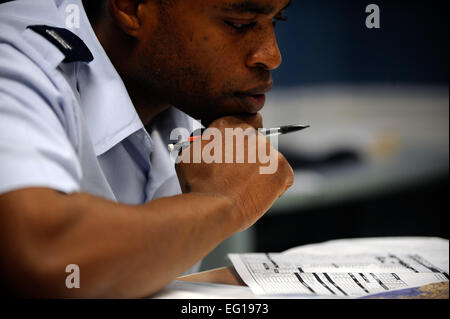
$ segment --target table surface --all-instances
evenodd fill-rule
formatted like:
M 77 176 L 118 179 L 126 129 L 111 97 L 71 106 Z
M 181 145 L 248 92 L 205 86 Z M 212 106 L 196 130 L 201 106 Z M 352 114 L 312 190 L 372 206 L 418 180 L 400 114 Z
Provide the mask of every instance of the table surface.
M 369 297 L 372 299 L 449 299 L 449 281 L 446 282 L 427 285 L 422 287 L 409 289 L 407 294 L 400 294 L 396 292 L 392 292 L 387 294 L 381 294 Z M 189 282 L 199 282 L 245 286 L 246 286 L 232 265 L 228 267 L 224 267 L 202 272 L 180 277 L 177 280 Z

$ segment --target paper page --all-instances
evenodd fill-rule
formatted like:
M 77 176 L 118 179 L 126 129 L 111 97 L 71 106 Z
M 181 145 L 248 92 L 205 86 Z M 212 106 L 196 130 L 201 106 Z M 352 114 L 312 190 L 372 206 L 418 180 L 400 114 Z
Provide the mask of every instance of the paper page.
M 372 239 L 337 241 L 307 246 L 303 248 L 292 249 L 284 253 L 273 253 L 231 254 L 229 256 L 240 276 L 256 295 L 299 295 L 320 296 L 336 298 L 355 298 L 383 292 L 409 288 L 439 282 L 448 281 L 448 240 L 437 239 L 413 238 L 392 238 L 388 239 Z

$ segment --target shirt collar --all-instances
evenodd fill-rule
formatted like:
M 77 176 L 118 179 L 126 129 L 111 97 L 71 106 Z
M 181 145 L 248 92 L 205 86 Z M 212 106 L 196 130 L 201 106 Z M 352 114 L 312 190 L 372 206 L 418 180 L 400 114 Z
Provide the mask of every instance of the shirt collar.
M 37 24 L 49 25 L 68 29 L 82 39 L 92 53 L 94 60 L 89 63 L 78 63 L 77 81 L 81 102 L 81 107 L 88 130 L 97 156 L 106 152 L 126 138 L 139 130 L 144 130 L 144 126 L 137 113 L 123 82 L 96 36 L 89 21 L 83 6 L 81 0 L 18 0 L 2 4 L 1 18 L 5 21 L 6 26 L 13 25 L 13 30 L 25 30 L 28 25 Z M 198 125 L 192 118 L 177 109 L 172 107 L 170 111 L 166 112 L 158 119 L 163 125 L 158 125 L 158 129 L 165 137 L 174 127 L 184 127 L 191 131 Z M 68 14 L 66 10 L 71 5 L 79 9 L 80 24 L 69 29 L 66 25 Z M 53 51 L 56 61 L 62 61 L 63 56 L 56 47 Z M 14 38 L 17 34 L 11 31 L 9 37 Z
M 78 76 L 82 108 L 86 118 L 87 124 L 93 143 L 96 155 L 101 155 L 132 134 L 140 130 L 145 130 L 142 122 L 139 117 L 123 82 L 97 38 L 84 10 L 80 11 L 80 28 L 71 30 L 84 40 L 94 56 L 94 60 L 88 64 L 80 64 Z M 198 122 L 183 112 L 171 106 L 168 111 L 164 112 L 158 119 L 159 124 L 156 129 L 163 135 L 165 140 L 169 140 L 170 132 L 177 127 L 183 127 L 191 131 L 199 126 Z M 82 6 L 81 0 L 66 0 L 64 4 L 73 3 Z
M 62 2 L 61 6 L 66 6 L 73 3 L 80 7 L 80 28 L 75 28 L 70 31 L 75 33 L 84 41 L 91 51 L 95 59 L 88 64 L 84 63 L 80 63 L 77 75 L 81 101 L 81 105 L 92 141 L 97 156 L 102 154 L 135 132 L 143 128 L 143 124 L 138 115 L 130 98 L 123 82 L 96 36 L 93 30 L 80 0 L 68 0 Z

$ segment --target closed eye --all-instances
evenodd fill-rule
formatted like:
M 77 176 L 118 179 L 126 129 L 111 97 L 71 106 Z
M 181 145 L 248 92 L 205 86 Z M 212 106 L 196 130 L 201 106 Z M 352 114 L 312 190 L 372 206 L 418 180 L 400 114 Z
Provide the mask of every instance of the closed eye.
M 285 13 L 281 13 L 279 16 L 275 17 L 272 21 L 274 27 L 276 27 L 277 22 L 284 22 L 288 21 L 288 17 L 283 14 Z
M 249 23 L 245 24 L 241 23 L 237 23 L 229 21 L 224 21 L 226 24 L 234 29 L 239 31 L 243 31 L 249 29 L 250 29 L 256 25 L 256 22 Z

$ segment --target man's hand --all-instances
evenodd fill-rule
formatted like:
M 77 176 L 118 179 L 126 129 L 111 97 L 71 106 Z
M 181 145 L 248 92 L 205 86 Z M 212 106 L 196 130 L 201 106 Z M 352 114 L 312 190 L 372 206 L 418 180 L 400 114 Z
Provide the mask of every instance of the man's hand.
M 198 140 L 181 154 L 180 162 L 176 167 L 181 186 L 184 193 L 193 193 L 216 194 L 226 197 L 232 204 L 233 215 L 236 219 L 236 226 L 238 231 L 244 230 L 254 224 L 293 183 L 294 174 L 292 169 L 282 154 L 275 150 L 266 137 L 258 133 L 257 129 L 262 127 L 262 117 L 258 114 L 253 116 L 229 116 L 218 119 L 212 123 L 204 134 L 208 132 L 209 128 L 216 128 L 221 132 L 222 142 L 222 163 L 205 163 L 202 159 L 201 163 L 191 163 L 194 156 L 193 152 L 197 149 L 194 144 L 201 143 L 201 151 L 212 141 Z M 240 128 L 244 131 L 250 128 L 251 132 L 245 139 L 234 139 L 233 154 L 232 158 L 236 159 L 236 150 L 240 148 L 246 154 L 244 163 L 225 163 L 226 146 L 225 142 L 226 128 L 236 129 Z M 261 174 L 260 168 L 268 165 L 262 162 L 257 153 L 261 150 L 270 155 L 270 162 L 277 161 L 277 170 L 272 174 Z M 249 161 L 248 150 L 256 150 L 256 162 Z
M 8 281 L 8 286 L 19 296 L 28 297 L 75 298 L 121 297 L 128 298 L 147 297 L 159 290 L 207 255 L 224 240 L 237 231 L 245 229 L 255 222 L 292 183 L 292 170 L 280 153 L 273 151 L 273 157 L 278 161 L 278 169 L 273 175 L 263 175 L 259 173 L 260 162 L 240 164 L 179 164 L 177 168 L 185 194 L 153 200 L 146 204 L 135 206 L 117 203 L 84 193 L 64 194 L 48 188 L 25 188 L 0 195 L 0 290 L 2 280 Z M 259 142 L 270 150 L 271 146 L 265 137 L 257 135 L 255 128 L 262 125 L 260 116 L 246 118 L 230 117 L 219 119 L 210 125 L 223 132 L 227 127 L 252 128 L 254 134 L 240 146 L 247 148 Z M 68 263 L 80 266 L 81 278 L 80 289 L 68 289 L 65 284 L 66 275 L 65 270 Z

